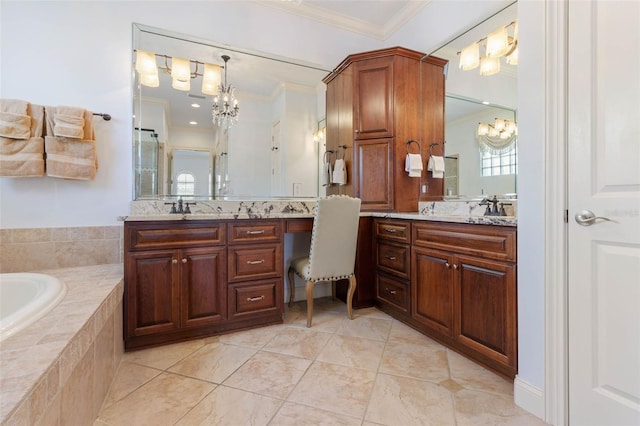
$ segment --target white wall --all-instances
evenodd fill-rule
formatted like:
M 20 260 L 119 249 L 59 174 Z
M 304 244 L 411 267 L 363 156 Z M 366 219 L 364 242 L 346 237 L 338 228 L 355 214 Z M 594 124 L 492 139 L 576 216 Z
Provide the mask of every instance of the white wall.
M 350 53 L 398 45 L 422 51 L 434 50 L 457 33 L 508 3 L 504 1 L 433 1 L 387 40 L 382 42 L 245 1 L 187 2 L 178 1 L 104 2 L 8 1 L 0 2 L 0 97 L 24 99 L 38 104 L 83 106 L 98 112 L 111 113 L 113 121 L 95 120 L 100 166 L 96 180 L 91 182 L 77 182 L 46 178 L 22 179 L 0 179 L 0 227 L 5 228 L 104 225 L 115 225 L 117 216 L 128 213 L 131 196 L 131 129 L 132 125 L 131 76 L 132 23 L 136 22 L 242 47 L 295 58 L 333 68 Z M 519 269 L 518 273 L 519 321 L 519 378 L 542 389 L 544 367 L 543 344 L 544 314 L 543 298 L 544 172 L 543 155 L 544 125 L 544 1 L 521 0 L 519 7 L 520 55 L 518 94 L 520 159 L 519 194 Z

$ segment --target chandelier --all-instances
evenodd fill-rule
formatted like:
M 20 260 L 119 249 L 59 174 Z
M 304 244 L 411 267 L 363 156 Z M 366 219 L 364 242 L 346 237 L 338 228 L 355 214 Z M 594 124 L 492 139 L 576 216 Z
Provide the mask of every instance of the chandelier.
M 221 127 L 229 127 L 238 122 L 239 107 L 237 99 L 236 99 L 234 94 L 235 88 L 231 85 L 227 85 L 227 64 L 230 59 L 231 58 L 226 55 L 221 56 L 224 61 L 224 83 L 219 84 L 219 93 L 214 97 L 212 111 L 213 123 Z
M 504 56 L 507 64 L 514 65 L 518 65 L 518 27 L 517 20 L 509 24 L 494 31 L 483 38 L 471 44 L 458 52 L 459 58 L 459 68 L 463 70 L 471 70 L 480 67 L 480 75 L 486 76 L 495 74 L 500 71 L 500 58 Z M 484 56 L 480 56 L 480 46 L 484 43 L 485 52 Z M 509 30 L 513 28 L 513 34 L 509 36 Z
M 509 138 L 517 135 L 517 125 L 515 121 L 507 120 L 508 119 L 495 118 L 494 123 L 479 123 L 477 129 L 477 136 L 488 136 L 492 138 L 508 139 Z

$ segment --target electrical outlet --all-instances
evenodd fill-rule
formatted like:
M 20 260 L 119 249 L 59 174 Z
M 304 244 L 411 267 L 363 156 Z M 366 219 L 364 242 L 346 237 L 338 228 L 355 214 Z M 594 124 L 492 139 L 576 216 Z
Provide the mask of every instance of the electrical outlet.
M 427 193 L 427 186 L 428 185 L 424 184 L 421 186 L 421 190 L 423 194 L 426 193 Z
M 301 188 L 302 184 L 300 183 L 293 183 L 293 196 L 299 196 L 301 192 Z

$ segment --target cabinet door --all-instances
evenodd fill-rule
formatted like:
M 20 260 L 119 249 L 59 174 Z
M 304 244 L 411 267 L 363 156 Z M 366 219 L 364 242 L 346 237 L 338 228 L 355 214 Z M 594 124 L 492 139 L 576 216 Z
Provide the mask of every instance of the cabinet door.
M 354 110 L 355 114 L 354 121 L 354 139 L 388 138 L 394 136 L 393 101 L 394 92 L 393 87 L 393 56 L 380 58 L 357 62 L 355 70 Z
M 205 325 L 221 321 L 226 318 L 226 251 L 224 247 L 198 248 L 182 250 L 180 262 L 181 266 L 181 326 L 186 327 L 192 327 Z
M 443 252 L 415 247 L 412 254 L 412 278 L 411 282 L 412 312 L 412 317 L 426 326 L 436 331 L 449 336 L 452 335 L 453 317 L 453 282 L 452 255 Z
M 388 211 L 393 209 L 393 139 L 376 139 L 372 140 L 354 142 L 354 196 L 361 199 L 361 210 L 365 211 L 378 210 Z
M 125 329 L 128 336 L 138 336 L 168 332 L 179 328 L 179 267 L 177 259 L 177 251 L 171 250 L 155 250 L 145 252 L 129 253 L 126 258 L 125 309 Z
M 455 282 L 455 303 L 458 307 L 454 329 L 456 340 L 468 347 L 514 369 L 517 367 L 516 340 L 516 270 L 514 265 L 502 262 L 490 261 L 468 256 L 457 256 L 454 260 L 457 270 Z

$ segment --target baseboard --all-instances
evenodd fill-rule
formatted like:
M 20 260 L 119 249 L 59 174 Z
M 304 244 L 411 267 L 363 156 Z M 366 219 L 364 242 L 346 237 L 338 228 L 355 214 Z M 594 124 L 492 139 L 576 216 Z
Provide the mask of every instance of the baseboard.
M 517 405 L 525 410 L 542 419 L 545 419 L 544 395 L 542 390 L 516 377 L 514 383 L 514 400 Z

